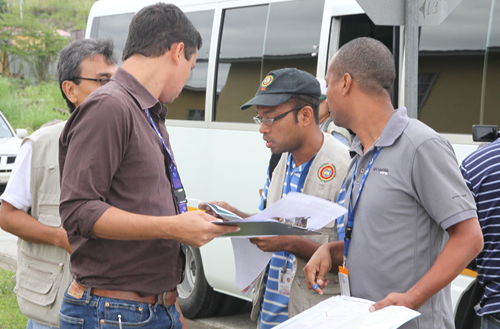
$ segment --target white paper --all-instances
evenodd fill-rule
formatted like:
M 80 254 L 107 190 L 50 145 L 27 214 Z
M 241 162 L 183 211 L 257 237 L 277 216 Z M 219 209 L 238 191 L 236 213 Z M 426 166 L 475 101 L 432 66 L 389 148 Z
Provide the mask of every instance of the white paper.
M 320 229 L 334 220 L 338 217 L 346 213 L 347 210 L 335 203 L 314 196 L 292 192 L 260 213 L 250 217 L 240 220 L 246 222 L 253 222 L 274 221 L 273 217 L 289 218 L 296 217 L 308 216 L 307 229 L 314 230 Z M 265 252 L 261 250 L 247 239 L 243 239 L 240 236 L 231 238 L 232 242 L 236 268 L 235 277 L 235 284 L 244 289 L 248 287 L 266 267 L 272 256 L 272 252 Z
M 312 230 L 316 230 L 320 229 L 334 220 L 348 212 L 345 208 L 335 203 L 313 196 L 295 192 L 289 192 L 286 196 L 270 206 L 263 211 L 257 214 L 240 220 L 242 222 L 257 222 L 274 221 L 273 217 L 287 218 L 300 217 L 309 217 L 307 224 L 307 229 Z
M 235 264 L 235 284 L 237 285 L 242 289 L 246 288 L 253 283 L 253 282 L 265 268 L 271 259 L 273 252 L 265 252 L 259 249 L 256 245 L 251 243 L 248 239 L 241 239 L 232 237 L 231 240 L 233 249 Z
M 320 329 L 324 328 L 333 329 L 395 329 L 412 319 L 420 315 L 420 313 L 401 306 L 389 306 L 374 312 L 370 312 L 369 308 L 374 302 L 367 300 L 358 298 L 343 296 L 336 296 L 325 300 L 311 308 L 275 327 L 275 329 L 290 329 L 294 328 L 301 329 Z

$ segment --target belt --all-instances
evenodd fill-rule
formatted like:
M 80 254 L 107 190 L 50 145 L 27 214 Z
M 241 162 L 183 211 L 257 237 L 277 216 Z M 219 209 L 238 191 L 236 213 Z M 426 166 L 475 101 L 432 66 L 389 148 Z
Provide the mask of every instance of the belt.
M 117 299 L 138 302 L 152 304 L 156 304 L 158 301 L 160 305 L 165 306 L 171 306 L 175 304 L 176 300 L 177 293 L 176 289 L 169 292 L 165 292 L 159 295 L 161 300 L 158 300 L 158 295 L 154 295 L 143 297 L 139 295 L 139 293 L 132 291 L 128 291 L 108 290 L 97 288 L 91 288 L 90 293 L 97 296 L 115 299 Z M 73 282 L 75 283 L 81 288 L 87 292 L 88 288 L 74 281 Z

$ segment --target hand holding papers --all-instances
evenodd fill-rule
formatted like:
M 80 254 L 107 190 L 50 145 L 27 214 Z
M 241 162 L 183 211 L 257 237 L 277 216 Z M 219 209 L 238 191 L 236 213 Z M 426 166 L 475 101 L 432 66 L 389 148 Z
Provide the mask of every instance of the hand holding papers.
M 237 225 L 241 227 L 241 231 L 224 235 L 225 236 L 250 237 L 255 236 L 290 235 L 302 235 L 317 234 L 311 231 L 319 229 L 346 213 L 346 209 L 334 203 L 314 196 L 292 192 L 263 211 L 253 216 L 238 220 L 233 220 L 229 222 L 218 222 L 217 225 Z M 302 226 L 306 222 L 305 229 Z M 276 220 L 281 218 L 281 222 Z M 212 209 L 217 212 L 213 207 Z
M 298 315 L 275 327 L 275 329 L 289 329 L 294 328 L 306 329 L 310 328 L 319 329 L 323 328 L 336 329 L 395 329 L 421 314 L 402 306 L 389 306 L 374 312 L 369 312 L 369 308 L 374 302 L 358 298 L 342 296 L 336 296 L 328 299 L 303 312 Z

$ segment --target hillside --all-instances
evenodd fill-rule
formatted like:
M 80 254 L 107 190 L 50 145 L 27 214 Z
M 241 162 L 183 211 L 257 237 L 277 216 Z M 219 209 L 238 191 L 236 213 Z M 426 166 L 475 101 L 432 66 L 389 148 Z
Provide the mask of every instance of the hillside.
M 76 29 L 84 29 L 86 26 L 88 14 L 92 5 L 97 1 L 95 0 L 78 0 L 74 1 L 62 0 L 22 0 L 22 9 L 23 15 L 30 13 L 34 15 L 38 21 L 49 27 L 56 29 L 61 29 L 69 32 Z M 16 0 L 4 0 L 8 5 L 8 11 L 19 16 L 21 11 L 20 5 L 20 1 Z

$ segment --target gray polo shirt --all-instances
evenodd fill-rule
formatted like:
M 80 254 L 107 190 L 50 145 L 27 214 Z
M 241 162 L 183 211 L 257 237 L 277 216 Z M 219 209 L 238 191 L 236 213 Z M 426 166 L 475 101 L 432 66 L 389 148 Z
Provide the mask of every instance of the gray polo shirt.
M 354 219 L 352 238 L 348 252 L 347 263 L 350 278 L 351 292 L 353 296 L 376 301 L 383 299 L 391 292 L 406 292 L 430 269 L 444 246 L 447 227 L 477 215 L 474 201 L 460 174 L 453 150 L 449 142 L 429 127 L 417 120 L 409 119 L 405 108 L 400 108 L 394 113 L 376 143 L 364 155 L 360 141 L 356 136 L 350 151 L 354 156 L 347 176 L 346 187 L 350 186 L 354 161 L 358 160 L 351 202 L 346 201 L 345 205 L 354 203 L 363 174 L 374 153 L 375 147 L 382 148 L 371 169 L 359 199 Z M 454 328 L 449 286 L 435 295 L 418 310 L 423 314 L 401 328 Z M 348 189 L 347 196 L 351 195 Z

